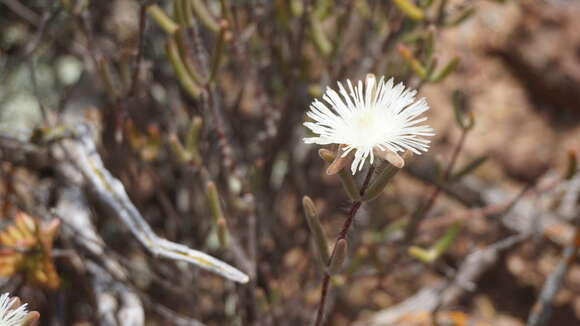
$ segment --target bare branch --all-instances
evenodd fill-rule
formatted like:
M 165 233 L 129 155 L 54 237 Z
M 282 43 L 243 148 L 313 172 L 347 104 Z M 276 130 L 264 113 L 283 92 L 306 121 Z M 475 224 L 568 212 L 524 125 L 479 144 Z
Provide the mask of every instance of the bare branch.
M 226 263 L 200 251 L 194 250 L 184 245 L 172 242 L 157 236 L 130 200 L 121 182 L 110 174 L 104 167 L 102 161 L 96 149 L 94 142 L 90 136 L 90 130 L 88 125 L 82 124 L 75 129 L 75 139 L 66 139 L 60 142 L 68 157 L 83 176 L 85 183 L 101 203 L 110 209 L 130 230 L 140 243 L 154 255 L 180 261 L 184 261 L 215 273 L 231 280 L 245 284 L 249 279 L 247 275 Z

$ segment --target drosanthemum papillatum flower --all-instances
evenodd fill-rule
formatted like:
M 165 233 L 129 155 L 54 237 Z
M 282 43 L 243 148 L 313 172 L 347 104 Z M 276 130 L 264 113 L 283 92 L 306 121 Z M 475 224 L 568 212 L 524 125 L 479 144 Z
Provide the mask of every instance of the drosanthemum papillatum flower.
M 36 311 L 31 312 L 27 311 L 27 304 L 21 305 L 19 298 L 11 298 L 8 293 L 4 293 L 4 294 L 0 296 L 0 326 L 28 326 L 33 324 L 38 319 L 39 315 Z
M 340 150 L 337 163 L 329 168 L 329 173 L 338 171 L 349 162 L 348 158 L 352 157 L 351 170 L 353 174 L 362 169 L 367 159 L 373 164 L 375 155 L 387 160 L 398 167 L 402 167 L 405 161 L 396 153 L 408 151 L 418 154 L 428 151 L 430 141 L 424 137 L 434 136 L 433 129 L 427 125 L 420 125 L 428 118 L 420 116 L 430 108 L 424 98 L 415 100 L 416 90 L 406 89 L 402 83 L 394 85 L 393 77 L 386 82 L 383 76 L 378 82 L 374 75 L 368 74 L 364 86 L 362 80 L 353 86 L 352 82 L 347 80 L 348 91 L 339 81 L 338 86 L 339 92 L 328 87 L 323 97 L 325 103 L 317 99 L 312 103 L 307 115 L 314 121 L 303 124 L 318 136 L 305 138 L 305 142 L 323 145 L 338 144 Z

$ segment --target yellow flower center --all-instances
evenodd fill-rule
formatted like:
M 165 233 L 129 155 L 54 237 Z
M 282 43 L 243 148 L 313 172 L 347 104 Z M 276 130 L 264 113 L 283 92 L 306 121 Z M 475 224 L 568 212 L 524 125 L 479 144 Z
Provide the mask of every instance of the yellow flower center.
M 371 111 L 365 111 L 360 114 L 356 119 L 355 123 L 357 128 L 364 129 L 373 128 L 373 127 L 375 123 L 375 118 Z

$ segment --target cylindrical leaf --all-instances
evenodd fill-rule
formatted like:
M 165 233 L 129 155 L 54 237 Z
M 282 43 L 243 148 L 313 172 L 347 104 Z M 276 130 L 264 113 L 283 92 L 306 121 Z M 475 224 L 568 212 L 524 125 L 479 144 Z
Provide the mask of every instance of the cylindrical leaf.
M 303 207 L 305 216 L 309 227 L 314 237 L 315 243 L 317 248 L 319 252 L 319 257 L 321 261 L 325 267 L 328 262 L 330 256 L 326 236 L 323 230 L 314 204 L 308 196 L 303 196 Z
M 206 187 L 211 217 L 216 225 L 220 219 L 223 218 L 223 215 L 219 201 L 219 196 L 215 184 L 211 181 L 209 181 Z
M 451 226 L 446 232 L 441 239 L 438 240 L 432 248 L 435 254 L 435 259 L 442 255 L 450 246 L 452 244 L 461 228 L 461 224 L 457 222 Z
M 415 58 L 409 49 L 409 48 L 403 45 L 400 45 L 398 49 L 399 52 L 403 58 L 405 62 L 417 76 L 424 80 L 427 76 L 427 74 L 426 70 L 423 66 L 419 61 L 419 60 Z
M 159 6 L 154 4 L 155 5 L 150 5 L 147 9 L 148 14 L 152 17 L 155 22 L 168 34 L 172 35 L 178 30 L 179 26 L 169 17 L 165 13 Z
M 436 75 L 431 78 L 431 81 L 436 83 L 439 82 L 443 81 L 451 72 L 455 70 L 460 61 L 459 57 L 455 56 L 457 57 L 452 58 L 442 70 Z
M 430 250 L 426 250 L 417 246 L 410 246 L 408 250 L 408 254 L 413 257 L 425 263 L 429 264 L 433 262 L 434 260 L 434 252 Z
M 179 162 L 189 162 L 191 159 L 191 154 L 186 150 L 183 147 L 177 136 L 173 135 L 169 135 L 169 144 L 172 151 Z
M 462 23 L 469 18 L 475 14 L 476 9 L 472 7 L 468 8 L 461 13 L 456 17 L 452 19 L 444 25 L 451 26 L 456 26 Z
M 469 130 L 469 129 L 473 128 L 475 121 L 474 117 L 471 111 L 468 111 L 467 106 L 467 100 L 465 94 L 459 90 L 455 90 L 452 95 L 452 100 L 455 118 L 458 125 L 463 129 Z
M 202 123 L 202 118 L 198 116 L 194 116 L 190 124 L 189 128 L 187 132 L 186 142 L 186 146 L 187 150 L 194 151 L 192 150 L 197 150 L 199 135 L 201 129 Z
M 424 19 L 425 16 L 423 11 L 418 7 L 408 0 L 393 0 L 393 2 L 402 13 L 406 16 L 413 20 L 419 21 Z
M 190 37 L 189 29 L 181 28 L 174 34 L 176 44 L 178 48 L 180 57 L 184 65 L 189 76 L 194 82 L 198 84 L 204 84 L 208 77 L 204 75 L 208 73 L 202 71 L 195 62 L 192 53 L 194 45 Z
M 469 174 L 479 167 L 480 166 L 487 161 L 488 157 L 484 155 L 485 156 L 482 156 L 478 157 L 469 163 L 467 164 L 452 176 L 449 181 L 452 182 L 456 182 L 458 181 L 465 176 Z
M 225 55 L 224 50 L 225 45 L 227 41 L 231 40 L 232 36 L 231 32 L 228 29 L 228 25 L 227 21 L 223 20 L 220 23 L 220 28 L 217 42 L 213 53 L 210 74 L 208 83 L 214 80 L 216 76 L 221 63 Z
M 565 179 L 568 180 L 572 179 L 577 172 L 578 167 L 577 156 L 576 151 L 572 150 L 569 150 L 567 154 L 567 167 L 566 172 L 564 176 Z
M 219 24 L 207 8 L 202 0 L 190 0 L 191 2 L 193 11 L 200 20 L 203 25 L 209 29 L 214 32 L 219 32 Z
M 379 175 L 374 178 L 374 180 L 367 189 L 361 199 L 363 201 L 367 201 L 371 200 L 375 198 L 381 194 L 388 183 L 401 169 L 387 162 L 386 165 Z
M 200 95 L 201 91 L 199 87 L 191 77 L 181 57 L 175 40 L 171 39 L 166 42 L 166 49 L 168 57 L 179 80 L 181 84 L 185 89 L 192 97 L 196 98 Z
M 222 248 L 223 248 L 227 247 L 228 243 L 228 233 L 227 224 L 225 218 L 222 216 L 217 222 L 217 234 L 219 243 Z
M 323 57 L 326 57 L 331 54 L 332 50 L 332 44 L 328 39 L 321 26 L 319 21 L 314 14 L 310 14 L 309 18 L 310 24 L 311 29 L 312 39 L 316 47 L 316 48 Z
M 334 274 L 339 273 L 342 268 L 346 259 L 348 250 L 348 243 L 346 239 L 341 239 L 336 243 L 336 247 L 334 250 L 334 255 L 329 267 L 329 273 Z
M 352 201 L 356 201 L 360 200 L 360 193 L 356 182 L 353 175 L 343 168 L 338 171 L 338 175 L 341 182 L 347 194 Z M 334 163 L 336 158 L 337 153 L 331 151 L 326 149 L 319 149 L 319 156 L 328 163 Z

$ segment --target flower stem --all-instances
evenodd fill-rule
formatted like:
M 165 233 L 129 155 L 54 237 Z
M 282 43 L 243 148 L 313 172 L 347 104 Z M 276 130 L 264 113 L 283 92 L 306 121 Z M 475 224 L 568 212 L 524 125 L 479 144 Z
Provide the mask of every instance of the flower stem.
M 331 275 L 328 269 L 332 264 L 336 253 L 337 245 L 340 240 L 345 239 L 357 213 L 363 202 L 359 200 L 354 202 L 353 202 L 349 211 L 348 216 L 344 223 L 342 228 L 336 240 L 330 257 L 326 265 L 327 269 L 325 269 L 321 290 L 321 295 L 316 317 L 315 326 L 321 326 L 323 322 L 325 304 L 329 289 Z M 375 167 L 371 166 L 360 189 L 360 195 L 363 196 L 368 186 Z

